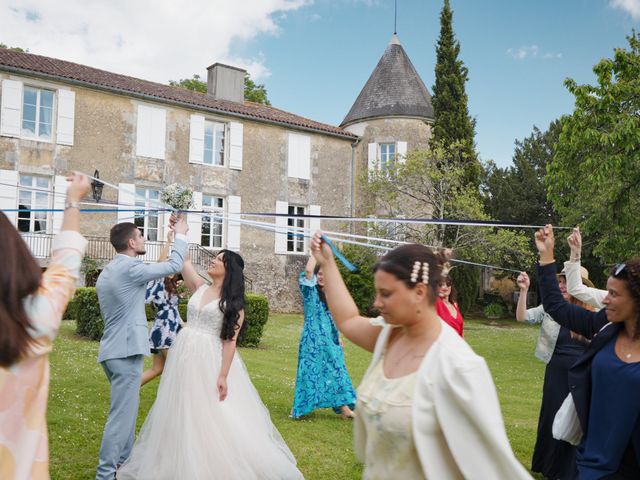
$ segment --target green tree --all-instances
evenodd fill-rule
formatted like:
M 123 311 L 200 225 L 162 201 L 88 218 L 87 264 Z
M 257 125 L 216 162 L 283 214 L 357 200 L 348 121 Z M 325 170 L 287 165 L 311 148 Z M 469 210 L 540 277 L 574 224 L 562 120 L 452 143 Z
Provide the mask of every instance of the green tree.
M 562 129 L 562 118 L 552 122 L 546 131 L 542 132 L 535 125 L 530 136 L 521 141 L 516 139 L 512 166 L 501 168 L 490 161 L 487 165 L 485 180 L 483 186 L 484 200 L 487 213 L 492 217 L 502 221 L 535 224 L 558 223 L 559 217 L 547 195 L 545 180 L 547 166 L 552 160 L 560 133 Z
M 640 157 L 640 38 L 634 30 L 628 38 L 629 49 L 617 48 L 612 59 L 603 59 L 592 68 L 597 78 L 597 85 L 579 85 L 570 78 L 564 84 L 575 97 L 575 110 L 564 122 L 563 130 L 557 143 L 554 157 L 548 168 L 547 182 L 550 197 L 565 223 L 571 225 L 580 224 L 584 237 L 594 241 L 594 252 L 604 263 L 612 263 L 637 254 L 640 250 Z
M 244 81 L 244 96 L 245 100 L 270 106 L 271 104 L 267 96 L 267 91 L 263 84 L 257 84 L 250 78 L 249 74 L 245 74 Z M 182 79 L 178 81 L 170 80 L 168 85 L 185 88 L 194 91 L 202 93 L 207 93 L 207 83 L 201 79 L 198 74 L 194 74 L 191 79 Z
M 28 53 L 29 51 L 28 49 L 24 49 L 20 47 L 10 47 L 3 43 L 0 43 L 0 48 L 2 48 L 10 50 L 17 52 L 24 53 Z
M 385 169 L 372 171 L 361 182 L 370 213 L 410 219 L 417 218 L 445 218 L 453 220 L 492 220 L 485 212 L 484 206 L 477 189 L 465 181 L 465 170 L 450 159 L 450 155 L 461 156 L 464 145 L 454 144 L 446 148 L 434 144 L 428 149 L 409 153 L 405 161 L 389 164 Z M 457 258 L 482 263 L 489 263 L 500 266 L 521 268 L 530 264 L 532 256 L 527 237 L 509 230 L 490 227 L 476 227 L 457 225 L 432 225 L 405 223 L 398 225 L 378 224 L 372 231 L 380 236 L 401 238 L 438 248 L 453 248 Z
M 449 0 L 445 0 L 440 16 L 440 34 L 437 42 L 436 53 L 435 82 L 432 101 L 434 109 L 433 140 L 446 147 L 455 144 L 462 145 L 462 149 L 452 149 L 449 158 L 464 168 L 465 180 L 477 186 L 480 182 L 482 169 L 475 150 L 475 122 L 470 116 L 468 110 L 468 99 L 465 86 L 468 79 L 468 70 L 459 58 L 460 50 L 460 43 L 455 37 L 452 24 L 453 11 L 451 10 Z M 461 155 L 454 156 L 457 151 Z

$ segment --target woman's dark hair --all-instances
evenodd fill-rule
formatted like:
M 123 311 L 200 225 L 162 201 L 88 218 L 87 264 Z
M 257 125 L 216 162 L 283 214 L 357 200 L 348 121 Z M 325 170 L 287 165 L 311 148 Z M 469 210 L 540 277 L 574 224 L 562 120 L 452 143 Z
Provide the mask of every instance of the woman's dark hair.
M 452 303 L 457 303 L 458 301 L 458 293 L 456 289 L 453 284 L 452 278 L 448 275 L 442 275 L 440 281 L 438 285 L 442 285 L 443 283 L 450 287 L 449 302 Z
M 225 273 L 220 296 L 219 307 L 224 316 L 220 335 L 222 340 L 231 340 L 235 335 L 239 327 L 238 339 L 240 339 L 246 329 L 247 323 L 245 320 L 240 328 L 238 322 L 240 315 L 240 311 L 244 309 L 245 305 L 245 295 L 244 262 L 241 256 L 235 252 L 224 249 L 220 251 L 223 255 L 223 261 L 225 268 Z
M 636 257 L 623 264 L 618 265 L 612 268 L 610 272 L 610 276 L 617 279 L 625 281 L 627 287 L 632 297 L 635 304 L 636 317 L 636 321 L 634 339 L 640 338 L 640 257 Z
M 28 351 L 32 339 L 28 332 L 32 325 L 24 307 L 23 302 L 26 297 L 37 292 L 41 282 L 42 272 L 26 244 L 4 213 L 0 212 L 0 250 L 4 258 L 3 265 L 0 269 L 0 288 L 2 292 L 0 300 L 0 367 L 8 367 L 18 361 Z
M 316 288 L 318 295 L 319 298 L 323 305 L 328 309 L 325 292 L 323 287 L 317 283 L 316 284 Z M 320 265 L 318 264 L 317 263 L 314 269 L 314 275 L 318 276 L 317 275 L 320 270 Z
M 409 289 L 413 289 L 422 278 L 422 269 L 419 274 L 417 282 L 411 282 L 411 274 L 416 261 L 427 262 L 429 266 L 428 293 L 429 291 L 428 300 L 432 305 L 435 301 L 435 290 L 442 277 L 442 271 L 444 263 L 448 260 L 448 253 L 443 252 L 436 254 L 429 248 L 423 245 L 417 244 L 406 244 L 395 248 L 382 257 L 374 266 L 374 272 L 381 270 L 391 274 L 404 283 Z

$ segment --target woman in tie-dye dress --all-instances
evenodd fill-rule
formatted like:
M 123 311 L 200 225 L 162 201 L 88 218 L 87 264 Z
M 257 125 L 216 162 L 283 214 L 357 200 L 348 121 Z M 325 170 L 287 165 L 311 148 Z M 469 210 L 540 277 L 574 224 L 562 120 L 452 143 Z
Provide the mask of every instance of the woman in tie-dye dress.
M 346 368 L 344 360 L 344 355 L 338 333 L 326 303 L 323 290 L 324 280 L 321 270 L 315 268 L 316 261 L 311 256 L 304 270 L 299 277 L 299 284 L 302 296 L 304 311 L 304 323 L 299 345 L 298 364 L 293 406 L 291 414 L 292 418 L 299 418 L 319 408 L 331 408 L 345 418 L 353 418 L 354 414 L 352 410 L 355 406 L 356 394 Z
M 77 204 L 90 189 L 89 181 L 84 175 L 72 175 L 67 191 L 67 208 L 64 214 L 61 231 L 53 240 L 51 260 L 47 269 L 43 272 L 24 241 L 5 214 L 0 211 L 0 250 L 3 255 L 3 265 L 0 271 L 0 328 L 0 480 L 49 480 L 49 461 L 46 415 L 49 381 L 49 356 L 68 302 L 73 295 L 87 241 L 79 233 L 80 215 Z

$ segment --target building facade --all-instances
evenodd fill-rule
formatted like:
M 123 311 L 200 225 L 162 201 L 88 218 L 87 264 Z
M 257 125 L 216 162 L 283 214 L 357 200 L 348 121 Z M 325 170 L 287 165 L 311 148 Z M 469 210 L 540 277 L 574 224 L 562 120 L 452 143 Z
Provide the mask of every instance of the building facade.
M 408 150 L 428 143 L 432 113 L 429 95 L 395 36 L 341 127 L 320 123 L 268 106 L 244 101 L 244 70 L 216 63 L 208 68 L 208 92 L 204 94 L 121 75 L 74 63 L 0 48 L 0 207 L 22 234 L 37 258 L 46 266 L 52 237 L 60 230 L 66 185 L 65 174 L 74 170 L 98 176 L 107 183 L 100 197 L 87 198 L 84 207 L 94 210 L 83 215 L 82 231 L 90 240 L 88 254 L 103 266 L 114 254 L 108 242 L 108 231 L 115 222 L 132 221 L 140 227 L 148 243 L 145 261 L 155 261 L 166 236 L 169 212 L 158 211 L 161 191 L 172 182 L 191 187 L 194 192 L 194 213 L 188 215 L 191 259 L 204 268 L 213 252 L 226 247 L 243 255 L 250 290 L 267 296 L 275 311 L 294 311 L 300 308 L 297 279 L 308 255 L 308 239 L 295 233 L 309 233 L 319 228 L 344 230 L 345 225 L 301 217 L 262 217 L 258 214 L 352 216 L 357 210 L 357 177 L 360 169 L 374 168 L 382 161 L 401 160 Z M 380 96 L 381 88 L 390 92 Z

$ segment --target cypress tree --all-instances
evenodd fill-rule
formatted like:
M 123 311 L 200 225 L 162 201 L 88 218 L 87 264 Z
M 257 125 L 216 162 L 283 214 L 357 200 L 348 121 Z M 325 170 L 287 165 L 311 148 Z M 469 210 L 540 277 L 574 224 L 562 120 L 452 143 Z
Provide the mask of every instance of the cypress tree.
M 468 98 L 466 93 L 465 84 L 468 79 L 468 70 L 458 57 L 460 52 L 460 43 L 456 40 L 452 24 L 453 11 L 451 10 L 449 0 L 444 0 L 444 5 L 440 17 L 440 35 L 438 39 L 436 50 L 435 82 L 432 101 L 435 119 L 433 127 L 433 140 L 446 148 L 458 143 L 462 148 L 455 151 L 461 152 L 453 156 L 452 161 L 458 162 L 464 169 L 466 181 L 479 185 L 480 179 L 481 167 L 475 151 L 475 122 L 468 114 Z

